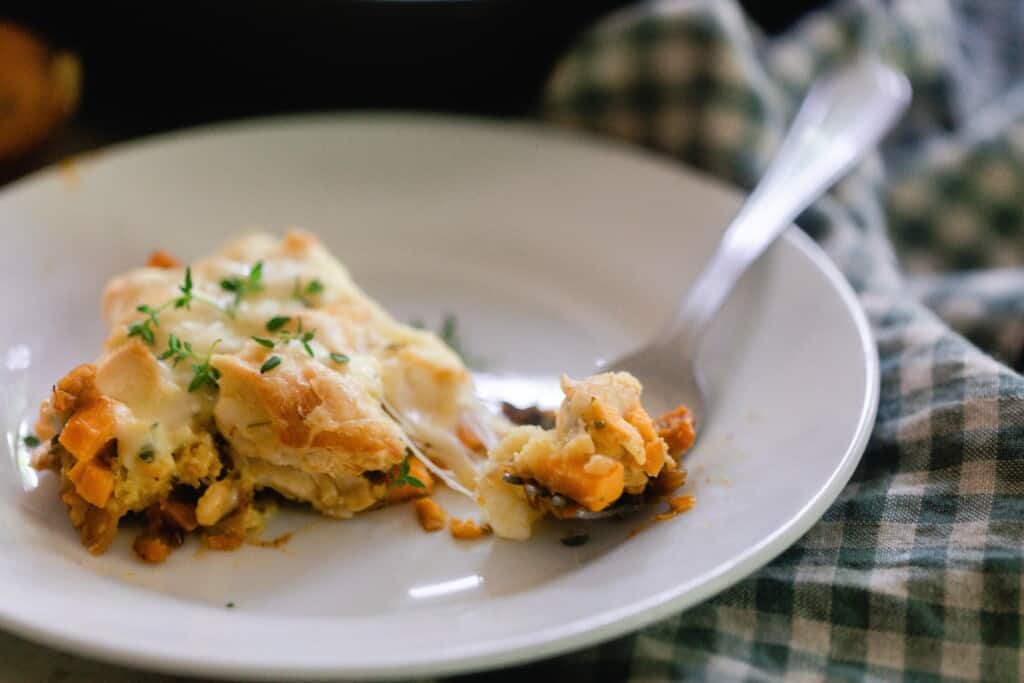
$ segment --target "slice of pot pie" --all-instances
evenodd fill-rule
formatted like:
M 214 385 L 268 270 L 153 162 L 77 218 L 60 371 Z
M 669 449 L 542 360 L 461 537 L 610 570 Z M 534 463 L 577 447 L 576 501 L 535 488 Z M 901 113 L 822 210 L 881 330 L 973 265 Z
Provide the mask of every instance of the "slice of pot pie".
M 255 494 L 264 488 L 338 518 L 431 493 L 436 479 L 477 500 L 487 521 L 499 537 L 526 539 L 535 521 L 548 514 L 561 518 L 606 512 L 635 497 L 658 495 L 680 486 L 686 475 L 675 459 L 693 442 L 693 426 L 684 407 L 654 422 L 640 404 L 640 382 L 626 373 L 608 373 L 562 384 L 566 396 L 552 429 L 513 425 L 485 409 L 475 397 L 471 375 L 459 358 L 437 335 L 398 323 L 355 286 L 344 267 L 309 234 L 291 231 L 281 240 L 265 235 L 246 236 L 186 268 L 165 252 L 155 252 L 147 266 L 112 279 L 103 295 L 103 311 L 111 332 L 97 362 L 76 367 L 58 381 L 40 411 L 35 434 L 48 443 L 38 451 L 37 464 L 60 472 L 60 494 L 84 546 L 97 555 L 110 547 L 122 519 L 135 515 L 145 522 L 133 548 L 144 561 L 160 562 L 191 532 L 198 532 L 211 549 L 235 549 L 263 525 L 265 514 Z M 454 520 L 466 526 L 459 538 L 477 537 L 488 531 L 471 520 Z M 427 527 L 444 523 L 440 508 L 424 500 L 418 511 L 434 510 Z M 542 415 L 536 409 L 511 413 L 513 417 Z
M 465 443 L 478 444 L 485 420 L 474 397 L 471 376 L 458 357 L 434 334 L 399 324 L 355 286 L 345 269 L 311 235 L 293 231 L 280 240 L 264 235 L 245 236 L 186 269 L 165 253 L 154 254 L 149 265 L 112 279 L 103 296 L 103 312 L 111 330 L 104 351 L 95 363 L 76 367 L 57 383 L 42 406 L 36 432 L 49 442 L 38 462 L 60 472 L 62 498 L 86 548 L 100 554 L 113 542 L 120 519 L 132 513 L 144 515 L 145 527 L 134 547 L 143 560 L 160 561 L 190 531 L 199 530 L 211 548 L 236 548 L 262 520 L 252 495 L 267 488 L 333 517 L 345 517 L 394 501 L 429 493 L 438 474 L 461 490 L 473 487 L 477 457 Z

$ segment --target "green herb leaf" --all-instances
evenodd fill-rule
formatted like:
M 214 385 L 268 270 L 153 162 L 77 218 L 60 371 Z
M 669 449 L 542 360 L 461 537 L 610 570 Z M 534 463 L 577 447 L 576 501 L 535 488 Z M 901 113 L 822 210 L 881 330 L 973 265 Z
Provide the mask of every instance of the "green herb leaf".
M 265 338 L 253 336 L 252 340 L 264 347 L 269 348 L 273 348 L 276 343 L 272 340 Z
M 257 261 L 251 268 L 248 277 L 248 284 L 250 291 L 258 291 L 262 289 L 262 277 L 263 261 Z
M 220 281 L 221 288 L 235 295 L 233 300 L 225 309 L 229 316 L 234 317 L 244 295 L 262 291 L 262 274 L 263 262 L 258 260 L 250 269 L 244 280 L 238 277 L 226 278 Z
M 201 364 L 193 365 L 194 376 L 188 387 L 188 392 L 194 392 L 212 380 L 207 367 Z
M 409 458 L 414 457 L 412 451 L 407 446 L 406 454 L 399 467 L 399 474 L 390 486 L 395 487 L 407 485 L 417 488 L 425 488 L 425 484 L 420 480 L 410 474 Z
M 330 353 L 330 357 L 335 363 L 342 364 L 348 363 L 350 359 L 347 355 L 341 353 L 334 352 Z
M 451 314 L 447 314 L 443 320 L 439 335 L 444 342 L 454 349 L 458 346 L 457 333 L 457 320 L 455 316 Z
M 316 295 L 321 293 L 324 291 L 324 287 L 322 283 L 317 279 L 312 279 L 308 284 L 305 289 L 305 293 L 308 295 Z
M 186 343 L 183 350 L 182 342 L 174 334 L 170 334 L 168 338 L 168 346 L 166 350 L 158 356 L 159 360 L 173 359 L 173 364 L 175 367 L 183 360 L 193 355 L 191 349 L 191 345 Z
M 194 374 L 193 378 L 188 387 L 188 392 L 193 392 L 202 387 L 207 385 L 214 389 L 219 388 L 218 380 L 220 379 L 221 374 L 219 370 L 211 365 L 211 359 L 215 349 L 221 340 L 217 339 L 211 346 L 209 351 L 206 356 L 197 356 L 192 350 L 191 344 L 187 342 L 184 343 L 185 350 L 180 353 L 181 358 L 189 357 L 203 361 L 197 364 L 193 364 L 192 369 Z
M 268 358 L 262 365 L 260 369 L 261 374 L 264 374 L 272 370 L 281 364 L 282 360 L 279 356 L 274 355 Z
M 152 346 L 155 342 L 155 336 L 151 326 L 151 320 L 148 319 L 144 321 L 133 323 L 128 327 L 128 336 L 131 337 L 138 336 L 146 343 Z
M 309 342 L 313 340 L 316 331 L 307 331 L 301 336 L 300 340 L 307 354 L 311 357 L 315 357 L 314 352 Z
M 178 287 L 182 295 L 173 301 L 175 308 L 183 308 L 190 309 L 190 305 L 193 298 L 193 283 L 190 266 L 186 267 L 184 283 Z
M 23 442 L 26 447 L 30 448 L 34 448 L 40 445 L 41 442 L 39 438 L 33 434 L 28 434 L 23 437 Z
M 266 324 L 266 329 L 271 332 L 276 332 L 282 328 L 290 322 L 291 318 L 287 316 L 278 316 L 270 319 Z

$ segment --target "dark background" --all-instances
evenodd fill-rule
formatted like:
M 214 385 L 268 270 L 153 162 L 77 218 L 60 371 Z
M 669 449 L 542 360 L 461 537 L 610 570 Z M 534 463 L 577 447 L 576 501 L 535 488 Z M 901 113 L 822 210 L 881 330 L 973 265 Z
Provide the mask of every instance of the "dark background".
M 144 134 L 211 121 L 284 112 L 347 108 L 399 108 L 495 115 L 523 115 L 531 112 L 548 72 L 577 36 L 601 16 L 634 2 L 625 0 L 234 0 L 162 2 L 14 0 L 0 3 L 0 16 L 27 26 L 55 45 L 78 52 L 84 67 L 83 99 L 74 123 L 28 163 L 34 167 L 69 153 Z M 754 21 L 769 33 L 781 31 L 810 7 L 822 4 L 822 0 L 747 0 L 743 4 Z

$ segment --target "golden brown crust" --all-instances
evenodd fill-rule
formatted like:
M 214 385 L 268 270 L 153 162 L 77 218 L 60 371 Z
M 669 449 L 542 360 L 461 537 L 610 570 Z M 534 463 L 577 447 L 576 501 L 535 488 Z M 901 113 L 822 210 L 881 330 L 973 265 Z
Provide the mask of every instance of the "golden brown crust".
M 252 359 L 229 356 L 216 356 L 215 363 L 221 373 L 220 398 L 215 413 L 220 430 L 240 451 L 276 464 L 296 466 L 309 473 L 355 474 L 367 471 L 385 471 L 402 460 L 405 446 L 398 429 L 376 404 L 367 403 L 362 389 L 355 381 L 325 367 L 294 370 L 288 358 L 272 372 L 260 374 L 259 367 L 269 354 L 259 354 Z M 270 420 L 271 426 L 252 437 L 241 423 L 242 419 L 248 424 L 258 424 Z

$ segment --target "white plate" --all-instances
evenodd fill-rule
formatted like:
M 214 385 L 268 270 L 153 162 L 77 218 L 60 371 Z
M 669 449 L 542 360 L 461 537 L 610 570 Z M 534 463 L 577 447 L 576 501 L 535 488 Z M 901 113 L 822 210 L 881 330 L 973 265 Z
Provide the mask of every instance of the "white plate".
M 566 527 L 548 526 L 526 544 L 491 539 L 470 543 L 419 531 L 409 507 L 394 507 L 342 523 L 298 511 L 279 516 L 277 529 L 301 529 L 283 551 L 250 547 L 234 553 L 179 551 L 164 566 L 146 567 L 132 558 L 128 533 L 102 558 L 83 551 L 57 498 L 52 475 L 18 472 L 0 457 L 0 626 L 53 646 L 130 665 L 171 671 L 260 678 L 424 675 L 492 667 L 559 653 L 607 639 L 677 612 L 726 588 L 779 554 L 816 521 L 845 485 L 865 445 L 877 406 L 877 358 L 866 321 L 843 278 L 810 241 L 792 229 L 746 277 L 710 333 L 707 365 L 714 396 L 713 419 L 687 461 L 697 508 L 627 540 L 633 521 L 594 526 L 591 543 L 572 549 L 558 543 Z M 212 128 L 121 147 L 27 179 L 0 193 L 3 389 L 7 427 L 30 415 L 56 376 L 95 355 L 104 333 L 98 314 L 98 296 L 107 277 L 138 264 L 157 246 L 190 259 L 244 227 L 300 225 L 318 232 L 370 293 L 401 316 L 437 322 L 445 311 L 457 312 L 468 348 L 495 370 L 582 375 L 647 338 L 697 271 L 739 203 L 739 194 L 673 164 L 612 144 L 530 126 L 437 118 L 365 116 L 299 118 Z M 471 511 L 451 494 L 453 510 Z

